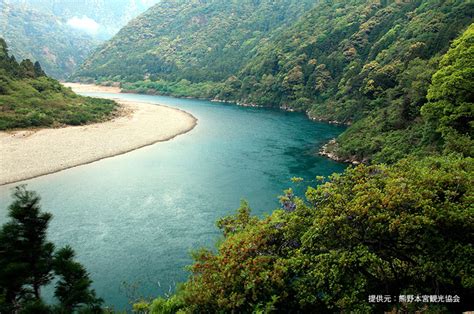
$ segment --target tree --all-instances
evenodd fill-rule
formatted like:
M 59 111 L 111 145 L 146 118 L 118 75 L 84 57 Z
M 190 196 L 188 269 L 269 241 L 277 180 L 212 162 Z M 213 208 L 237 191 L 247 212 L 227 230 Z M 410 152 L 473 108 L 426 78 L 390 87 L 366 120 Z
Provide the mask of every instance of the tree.
M 46 75 L 41 66 L 39 62 L 37 60 L 34 64 L 34 71 L 36 79 L 37 77 L 46 76 Z
M 20 73 L 22 78 L 35 78 L 36 76 L 36 70 L 34 64 L 28 59 L 24 59 L 26 60 L 21 61 L 20 66 Z
M 47 241 L 46 230 L 53 215 L 41 211 L 40 198 L 35 192 L 26 190 L 26 186 L 20 186 L 15 188 L 13 195 L 14 200 L 7 210 L 10 221 L 3 225 L 0 231 L 0 313 L 10 313 L 14 312 L 29 313 L 50 313 L 54 310 L 42 301 L 40 291 L 41 287 L 50 283 L 55 276 L 59 277 L 56 287 L 55 296 L 60 300 L 59 313 L 72 313 L 76 310 L 84 307 L 90 312 L 100 312 L 101 299 L 97 298 L 94 291 L 90 287 L 92 283 L 87 272 L 83 266 L 74 260 L 74 251 L 68 246 L 54 253 L 54 244 Z
M 23 185 L 16 188 L 13 194 L 14 200 L 8 209 L 11 220 L 3 226 L 0 233 L 0 284 L 5 294 L 5 304 L 9 307 L 16 307 L 19 302 L 31 299 L 40 300 L 40 288 L 50 282 L 52 278 L 52 256 L 54 249 L 54 244 L 46 240 L 46 231 L 51 218 L 51 214 L 42 212 L 39 204 L 40 198 L 35 192 L 27 191 Z
M 7 58 L 8 56 L 8 48 L 6 42 L 3 38 L 0 38 L 0 58 Z
M 92 282 L 85 268 L 79 263 L 74 261 L 75 254 L 72 248 L 68 246 L 66 246 L 55 253 L 54 260 L 54 270 L 56 275 L 60 277 L 60 278 L 56 285 L 55 295 L 60 302 L 61 307 L 65 313 L 71 313 L 80 306 L 84 305 L 94 312 L 100 312 L 100 305 L 103 303 L 102 299 L 96 297 L 95 291 L 90 288 Z
M 440 69 L 433 75 L 432 84 L 428 92 L 428 103 L 422 107 L 422 114 L 427 123 L 427 136 L 434 138 L 438 137 L 444 142 L 446 151 L 459 151 L 470 157 L 474 154 L 474 144 L 472 138 L 474 134 L 474 126 L 473 122 L 474 114 L 474 24 L 471 24 L 461 37 L 454 41 L 451 48 L 442 59 L 440 63 Z
M 440 157 L 421 160 L 409 159 L 403 160 L 390 167 L 380 165 L 350 169 L 343 175 L 335 175 L 331 181 L 317 188 L 310 188 L 306 194 L 310 209 L 314 208 L 314 213 L 306 226 L 302 226 L 301 241 L 302 247 L 291 260 L 300 277 L 295 283 L 301 305 L 314 306 L 314 302 L 321 302 L 321 307 L 367 312 L 375 306 L 366 301 L 370 294 L 378 294 L 396 296 L 407 294 L 418 295 L 429 294 L 430 291 L 461 296 L 464 304 L 456 310 L 472 308 L 472 293 L 474 285 L 474 273 L 469 261 L 474 258 L 473 237 L 472 205 L 474 160 L 452 157 Z M 406 304 L 392 302 L 403 310 L 407 311 Z M 378 312 L 389 309 L 378 304 Z M 304 221 L 304 216 L 297 215 Z

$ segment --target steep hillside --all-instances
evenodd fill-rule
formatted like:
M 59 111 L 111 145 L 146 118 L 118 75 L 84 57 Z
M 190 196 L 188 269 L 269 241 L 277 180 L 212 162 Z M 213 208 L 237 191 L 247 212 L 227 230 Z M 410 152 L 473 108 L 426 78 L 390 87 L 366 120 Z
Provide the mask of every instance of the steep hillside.
M 57 81 L 46 76 L 38 62 L 33 63 L 28 59 L 18 63 L 13 56 L 8 55 L 7 43 L 0 37 L 0 130 L 35 127 L 50 127 L 66 125 L 78 125 L 93 122 L 101 121 L 110 117 L 117 107 L 114 101 L 80 96 L 65 88 Z
M 253 54 L 253 49 L 269 40 L 272 34 L 278 33 L 283 26 L 287 26 L 303 13 L 314 5 L 315 0 L 285 0 L 281 1 L 263 0 L 225 1 L 219 0 L 199 1 L 195 0 L 189 1 L 167 0 L 159 3 L 130 23 L 88 59 L 77 73 L 76 77 L 104 78 L 117 80 L 124 79 L 130 81 L 141 80 L 145 78 L 176 80 L 186 79 L 192 82 L 211 81 L 220 81 L 235 73 Z
M 39 61 L 43 66 L 46 73 L 56 78 L 64 78 L 68 76 L 78 64 L 82 63 L 83 61 L 97 45 L 99 43 L 89 36 L 66 25 L 65 22 L 58 19 L 53 15 L 44 13 L 24 7 L 10 5 L 0 0 L 0 36 L 4 38 L 11 48 L 11 53 L 18 59 L 30 59 L 34 61 Z
M 333 96 L 345 102 L 360 96 L 373 99 L 400 83 L 399 74 L 410 68 L 410 62 L 417 59 L 428 60 L 432 57 L 446 52 L 451 41 L 455 38 L 471 23 L 474 10 L 474 4 L 461 0 L 448 2 L 436 0 L 396 1 L 385 1 L 386 4 L 377 4 L 373 1 L 352 0 L 352 1 L 323 2 L 303 17 L 274 41 L 260 47 L 256 55 L 238 75 L 243 79 L 255 81 L 250 93 L 242 93 L 234 97 L 260 103 L 280 106 L 305 107 L 312 102 L 321 102 Z M 350 105 L 345 104 L 338 107 L 328 106 L 315 108 L 314 114 L 323 117 L 348 120 L 364 114 L 358 109 L 355 113 Z M 266 89 L 271 80 L 277 88 L 273 93 L 269 95 Z M 272 96 L 268 102 L 261 102 L 261 94 Z
M 226 85 L 225 93 L 221 92 L 220 97 L 267 106 L 276 106 L 308 111 L 310 116 L 316 119 L 358 122 L 339 138 L 340 146 L 335 150 L 344 159 L 350 158 L 392 162 L 409 153 L 425 153 L 436 148 L 423 144 L 422 124 L 420 120 L 420 109 L 426 102 L 426 94 L 433 74 L 438 68 L 439 56 L 446 52 L 452 40 L 460 34 L 472 21 L 474 3 L 460 0 L 447 2 L 438 0 L 387 1 L 383 4 L 372 2 L 354 0 L 334 3 L 323 2 L 306 15 L 274 41 L 261 47 L 254 58 L 239 72 L 238 80 Z

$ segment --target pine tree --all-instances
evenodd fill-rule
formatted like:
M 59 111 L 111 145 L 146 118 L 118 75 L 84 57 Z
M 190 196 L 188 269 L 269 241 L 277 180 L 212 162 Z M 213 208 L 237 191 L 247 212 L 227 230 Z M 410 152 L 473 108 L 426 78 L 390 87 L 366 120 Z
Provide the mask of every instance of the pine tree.
M 54 268 L 55 272 L 60 278 L 56 285 L 55 294 L 56 298 L 60 301 L 61 310 L 67 313 L 71 313 L 80 306 L 85 305 L 91 312 L 100 312 L 100 305 L 103 303 L 102 299 L 96 297 L 95 291 L 90 288 L 92 282 L 85 268 L 79 263 L 74 260 L 75 253 L 71 247 L 67 246 L 56 252 L 54 260 Z
M 55 252 L 54 244 L 46 240 L 46 231 L 52 215 L 41 211 L 40 204 L 40 198 L 35 192 L 26 190 L 25 186 L 15 187 L 13 195 L 14 200 L 7 210 L 10 221 L 3 225 L 0 230 L 0 313 L 49 313 L 53 311 L 61 313 L 72 313 L 76 310 L 85 310 L 89 313 L 100 313 L 103 300 L 95 296 L 95 291 L 90 288 L 92 283 L 86 270 L 82 265 L 74 260 L 75 253 L 71 247 L 67 246 Z M 40 294 L 40 287 L 49 284 L 54 277 L 58 278 L 55 294 L 60 303 L 55 309 L 44 303 Z
M 40 288 L 50 282 L 53 276 L 52 268 L 54 245 L 46 240 L 46 230 L 53 215 L 42 212 L 39 204 L 40 198 L 35 192 L 27 191 L 23 185 L 16 188 L 13 194 L 14 202 L 8 207 L 8 215 L 11 220 L 3 226 L 0 232 L 0 295 L 4 293 L 4 307 L 9 308 L 15 308 L 22 302 L 29 300 L 40 300 Z
M 0 58 L 7 57 L 8 57 L 8 48 L 6 42 L 3 38 L 0 38 Z
M 46 75 L 41 66 L 39 62 L 37 60 L 34 64 L 34 70 L 35 76 L 36 78 L 44 76 L 46 76 Z

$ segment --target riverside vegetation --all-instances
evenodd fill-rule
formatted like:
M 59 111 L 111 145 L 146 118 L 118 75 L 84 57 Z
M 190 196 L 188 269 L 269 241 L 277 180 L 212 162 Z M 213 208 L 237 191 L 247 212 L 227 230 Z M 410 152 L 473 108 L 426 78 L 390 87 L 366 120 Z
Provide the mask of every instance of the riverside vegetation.
M 64 87 L 57 81 L 46 76 L 39 63 L 33 63 L 28 59 L 24 60 L 19 63 L 8 52 L 7 46 L 4 40 L 0 38 L 0 130 L 35 127 L 51 127 L 65 125 L 79 125 L 91 122 L 103 121 L 111 116 L 116 111 L 116 105 L 114 101 L 80 96 L 74 93 L 69 89 Z
M 298 3 L 289 1 L 285 4 L 294 14 L 283 24 L 277 12 L 267 11 L 270 1 L 169 1 L 161 2 L 121 31 L 115 38 L 98 50 L 76 75 L 79 80 L 121 81 L 123 90 L 221 99 L 305 111 L 315 119 L 351 122 L 352 126 L 337 139 L 334 151 L 339 157 L 363 160 L 363 164 L 327 178 L 318 177 L 319 184 L 308 187 L 304 197 L 287 190 L 280 198 L 281 207 L 264 218 L 252 216 L 249 205 L 243 202 L 236 214 L 220 219 L 216 224 L 223 234 L 215 250 L 203 249 L 194 252 L 189 278 L 172 295 L 151 300 L 137 300 L 132 307 L 138 313 L 310 312 L 326 313 L 343 312 L 377 313 L 383 311 L 404 312 L 455 313 L 474 309 L 474 261 L 473 178 L 474 27 L 471 23 L 474 5 L 468 1 L 419 0 L 415 1 L 316 1 L 306 13 L 298 10 Z M 435 295 L 460 297 L 460 303 L 397 302 L 400 295 Z M 234 27 L 232 14 L 250 16 L 252 23 Z M 393 302 L 381 303 L 369 302 L 369 295 L 390 295 Z M 247 35 L 240 37 L 232 32 L 234 28 Z M 208 65 L 207 52 L 216 59 Z M 177 12 L 185 12 L 184 21 Z
M 423 310 L 429 313 L 461 312 L 473 308 L 473 271 L 471 262 L 474 257 L 472 212 L 474 159 L 470 158 L 463 159 L 455 156 L 446 156 L 419 160 L 412 158 L 403 160 L 391 166 L 384 165 L 360 166 L 324 180 L 317 188 L 309 187 L 304 198 L 295 196 L 289 189 L 281 198 L 282 208 L 261 219 L 251 216 L 249 207 L 244 202 L 235 215 L 223 218 L 217 224 L 224 234 L 215 251 L 204 249 L 194 252 L 195 263 L 190 267 L 191 277 L 169 298 L 159 298 L 150 302 L 142 301 L 133 305 L 136 312 L 155 313 L 250 313 L 295 312 L 330 313 L 341 312 L 376 313 L 391 311 L 406 313 Z M 400 303 L 392 298 L 402 295 L 429 295 L 434 293 L 445 295 L 458 295 L 462 303 Z M 369 303 L 368 295 L 391 295 L 392 303 Z

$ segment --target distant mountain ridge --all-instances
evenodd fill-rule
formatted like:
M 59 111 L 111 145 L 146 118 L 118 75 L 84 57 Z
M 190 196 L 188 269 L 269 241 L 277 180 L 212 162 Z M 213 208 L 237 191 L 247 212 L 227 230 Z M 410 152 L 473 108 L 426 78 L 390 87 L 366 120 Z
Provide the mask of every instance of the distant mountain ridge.
M 47 74 L 59 79 L 63 79 L 72 73 L 73 69 L 84 60 L 99 43 L 87 34 L 75 30 L 53 15 L 41 12 L 22 6 L 11 5 L 4 2 L 0 2 L 0 36 L 4 37 L 10 48 L 10 53 L 14 55 L 17 59 L 30 59 L 33 61 L 39 61 Z
M 80 1 L 60 0 L 4 0 L 10 3 L 36 10 L 45 13 L 51 14 L 66 22 L 73 20 L 77 22 L 70 24 L 84 30 L 87 32 L 89 28 L 87 24 L 96 23 L 94 32 L 90 33 L 95 39 L 106 40 L 114 35 L 132 19 L 156 3 L 161 0 L 84 0 Z
M 0 0 L 0 36 L 4 37 L 8 44 L 12 53 L 19 59 L 30 59 L 41 63 L 47 74 L 59 79 L 66 79 L 100 43 L 114 35 L 128 22 L 159 0 L 86 0 L 80 1 L 58 0 Z

